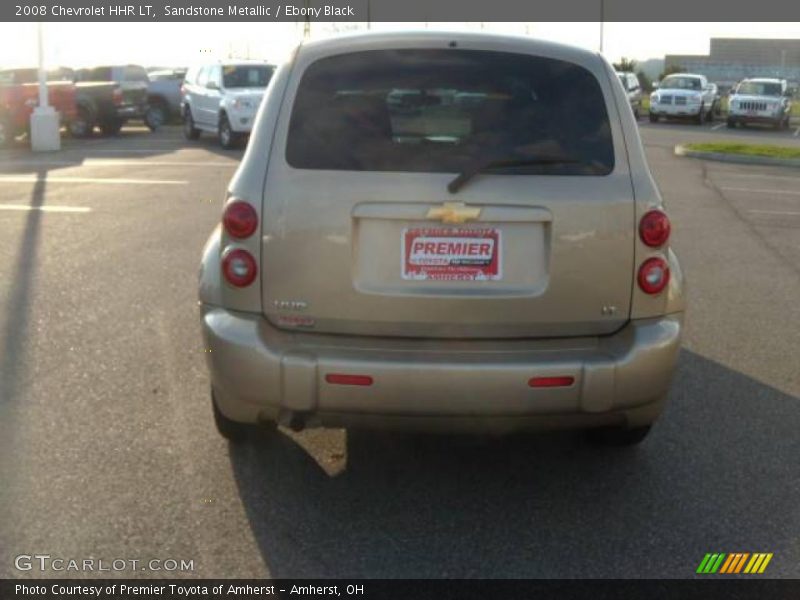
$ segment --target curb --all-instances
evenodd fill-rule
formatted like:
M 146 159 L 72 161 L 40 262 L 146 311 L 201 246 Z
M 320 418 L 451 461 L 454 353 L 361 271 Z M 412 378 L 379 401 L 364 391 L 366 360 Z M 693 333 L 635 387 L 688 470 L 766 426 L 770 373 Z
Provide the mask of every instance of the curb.
M 800 159 L 784 159 L 778 158 L 724 153 L 689 150 L 684 146 L 680 144 L 675 146 L 674 150 L 674 154 L 678 156 L 738 164 L 742 164 L 791 167 L 800 168 Z

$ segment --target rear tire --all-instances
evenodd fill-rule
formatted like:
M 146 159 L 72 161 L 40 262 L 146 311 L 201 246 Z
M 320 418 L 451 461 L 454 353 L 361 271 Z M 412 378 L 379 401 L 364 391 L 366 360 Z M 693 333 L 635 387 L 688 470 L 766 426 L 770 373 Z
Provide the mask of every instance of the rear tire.
M 144 120 L 148 128 L 153 132 L 165 124 L 168 118 L 168 110 L 165 104 L 162 100 L 158 99 L 159 100 L 153 100 L 148 106 Z
M 188 107 L 184 113 L 184 120 L 183 129 L 184 137 L 188 140 L 197 140 L 200 136 L 201 132 L 195 125 L 191 112 L 191 111 Z
M 222 114 L 219 120 L 218 127 L 218 138 L 220 145 L 223 149 L 229 150 L 235 148 L 237 145 L 239 137 L 231 128 L 230 123 L 226 115 Z
M 103 135 L 110 136 L 114 136 L 118 135 L 123 125 L 123 121 L 119 120 L 111 120 L 100 124 L 100 128 Z
M 94 127 L 94 120 L 91 112 L 85 107 L 78 107 L 76 116 L 68 123 L 68 129 L 71 136 L 77 138 L 84 138 L 88 137 L 92 134 Z
M 232 443 L 237 444 L 242 443 L 247 437 L 249 432 L 252 428 L 250 425 L 231 420 L 223 414 L 218 408 L 213 389 L 211 391 L 212 407 L 215 425 L 219 434 Z
M 728 118 L 726 122 L 726 124 L 728 128 L 732 129 L 736 128 L 736 121 L 730 118 Z
M 592 444 L 600 446 L 613 447 L 620 447 L 633 446 L 642 442 L 647 436 L 651 429 L 651 425 L 648 425 L 631 428 L 621 427 L 611 427 L 588 430 L 587 437 Z
M 657 114 L 649 113 L 649 121 L 652 123 L 657 123 L 659 119 L 659 117 Z

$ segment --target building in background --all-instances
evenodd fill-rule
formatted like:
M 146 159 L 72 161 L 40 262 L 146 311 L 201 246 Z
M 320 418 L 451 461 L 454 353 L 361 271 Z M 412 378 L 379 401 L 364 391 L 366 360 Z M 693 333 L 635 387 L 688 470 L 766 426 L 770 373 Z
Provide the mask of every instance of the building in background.
M 800 39 L 758 39 L 736 38 L 710 38 L 710 55 L 677 55 L 669 54 L 665 56 L 665 68 L 678 67 L 687 72 L 703 74 L 711 81 L 718 84 L 723 89 L 728 89 L 744 78 L 753 77 L 775 77 L 788 79 L 791 87 L 797 88 L 800 83 Z

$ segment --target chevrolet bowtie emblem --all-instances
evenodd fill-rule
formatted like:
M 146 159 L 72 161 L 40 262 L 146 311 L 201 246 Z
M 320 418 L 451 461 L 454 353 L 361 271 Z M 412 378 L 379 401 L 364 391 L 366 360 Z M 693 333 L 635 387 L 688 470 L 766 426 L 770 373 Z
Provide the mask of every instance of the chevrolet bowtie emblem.
M 481 215 L 481 208 L 467 206 L 461 202 L 446 202 L 440 207 L 436 207 L 430 208 L 427 214 L 427 219 L 440 219 L 443 223 L 456 224 L 464 223 L 469 220 L 475 220 Z

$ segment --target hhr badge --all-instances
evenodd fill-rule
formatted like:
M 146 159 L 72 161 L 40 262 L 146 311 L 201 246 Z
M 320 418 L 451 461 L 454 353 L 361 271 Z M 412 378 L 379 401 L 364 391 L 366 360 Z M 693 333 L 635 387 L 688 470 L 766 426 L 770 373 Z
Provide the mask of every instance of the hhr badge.
M 307 302 L 299 300 L 277 300 L 277 299 L 273 301 L 273 305 L 276 309 L 281 310 L 288 310 L 299 311 L 306 310 L 308 306 Z

